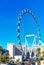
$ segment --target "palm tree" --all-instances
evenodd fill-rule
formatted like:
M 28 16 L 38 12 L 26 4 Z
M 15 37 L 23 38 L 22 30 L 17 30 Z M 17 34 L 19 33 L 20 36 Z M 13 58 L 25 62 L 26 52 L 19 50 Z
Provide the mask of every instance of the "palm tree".
M 42 51 L 41 54 L 42 54 L 43 62 L 44 64 L 44 51 Z
M 41 53 L 44 58 L 44 51 L 41 52 Z
M 6 51 L 3 55 L 4 61 L 5 59 L 5 62 L 9 61 L 9 53 L 7 52 Z
M 1 45 L 0 47 L 0 51 L 3 51 L 3 49 Z
M 37 48 L 37 53 L 39 58 L 41 55 L 41 49 L 39 48 Z M 38 59 L 37 63 L 38 61 L 38 65 L 40 65 L 40 59 Z
M 39 57 L 41 54 L 41 49 L 39 48 L 37 48 L 37 53 Z
M 0 57 L 0 62 L 2 62 L 2 58 L 3 59 L 1 55 Z
M 0 47 L 0 55 L 2 55 L 2 54 L 3 49 L 1 45 Z

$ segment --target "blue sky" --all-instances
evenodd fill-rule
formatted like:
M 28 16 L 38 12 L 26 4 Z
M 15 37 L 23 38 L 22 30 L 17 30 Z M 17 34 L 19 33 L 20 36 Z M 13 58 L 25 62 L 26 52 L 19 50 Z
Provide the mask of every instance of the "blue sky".
M 0 0 L 0 45 L 4 47 L 5 49 L 7 45 L 7 43 L 11 43 L 9 42 L 13 43 L 18 44 L 17 33 L 16 31 L 18 19 L 19 14 L 23 9 L 27 9 L 32 10 L 36 17 L 38 21 L 39 26 L 41 31 L 40 34 L 41 32 L 41 38 L 44 43 L 44 0 L 15 0 L 17 1 L 13 0 Z M 20 26 L 21 32 L 21 42 L 24 43 L 25 34 L 33 33 L 37 34 L 37 31 L 35 23 L 31 15 L 27 14 L 25 14 L 22 19 L 21 24 L 21 28 Z M 23 33 L 23 37 L 22 35 Z

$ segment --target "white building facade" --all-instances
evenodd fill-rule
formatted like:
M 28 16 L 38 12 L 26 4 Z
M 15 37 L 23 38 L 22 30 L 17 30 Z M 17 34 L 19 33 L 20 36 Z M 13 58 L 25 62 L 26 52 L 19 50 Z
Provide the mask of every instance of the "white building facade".
M 8 42 L 7 47 L 8 52 L 9 50 L 9 55 L 10 57 L 14 57 L 15 55 L 15 45 L 10 43 L 10 45 Z
M 13 43 L 8 43 L 7 45 L 7 49 L 9 52 L 9 57 L 12 57 L 12 61 L 13 60 L 15 61 L 19 59 L 19 62 L 22 62 L 22 51 L 21 51 L 19 46 L 17 46 Z

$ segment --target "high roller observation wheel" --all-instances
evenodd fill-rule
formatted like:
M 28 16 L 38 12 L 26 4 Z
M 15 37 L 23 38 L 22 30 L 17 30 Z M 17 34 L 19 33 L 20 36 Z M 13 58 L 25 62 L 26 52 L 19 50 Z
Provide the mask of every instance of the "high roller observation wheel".
M 18 40 L 18 44 L 21 46 L 20 34 L 20 23 L 24 14 L 29 13 L 33 18 L 36 24 L 37 29 L 38 33 L 38 40 L 42 40 L 40 39 L 41 33 L 40 35 L 40 30 L 37 19 L 36 18 L 36 17 L 31 10 L 27 9 L 23 9 L 25 10 L 22 10 L 20 14 L 19 14 L 17 26 L 18 26 L 17 30 L 18 34 L 17 36 Z

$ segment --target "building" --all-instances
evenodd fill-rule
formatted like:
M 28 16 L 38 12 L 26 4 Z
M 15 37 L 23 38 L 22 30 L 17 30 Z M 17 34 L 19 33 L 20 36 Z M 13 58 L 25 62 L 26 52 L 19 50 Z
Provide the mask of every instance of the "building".
M 10 57 L 13 57 L 17 55 L 22 55 L 21 47 L 20 46 L 16 46 L 15 44 L 10 43 L 8 44 L 7 45 L 7 50 L 9 51 Z
M 13 44 L 7 44 L 7 50 L 9 51 L 9 55 L 10 57 L 14 57 L 15 55 L 15 45 Z
M 13 57 L 11 58 L 15 57 L 15 61 L 19 59 L 20 59 L 21 62 L 22 60 L 22 51 L 20 46 L 17 46 L 13 43 L 8 43 L 7 45 L 7 49 L 9 52 L 10 57 Z M 36 52 L 37 48 L 40 48 L 42 53 L 43 50 L 44 52 L 44 44 L 38 45 L 40 44 L 33 44 L 32 47 L 26 47 L 26 50 L 24 44 L 22 47 L 24 55 L 25 55 L 25 51 L 27 56 L 28 54 L 29 56 L 29 58 L 36 58 L 37 56 L 37 50 Z M 41 54 L 41 56 L 42 56 L 42 55 Z
M 9 52 L 10 57 L 15 58 L 15 61 L 19 59 L 20 59 L 21 62 L 22 60 L 21 61 L 22 58 L 22 54 L 21 47 L 19 46 L 17 46 L 13 43 L 8 43 L 7 45 L 7 49 Z

